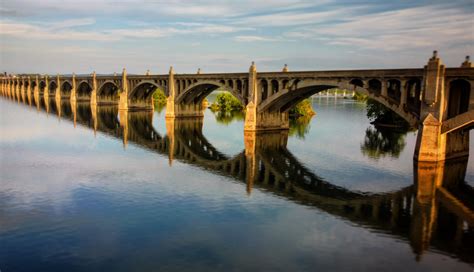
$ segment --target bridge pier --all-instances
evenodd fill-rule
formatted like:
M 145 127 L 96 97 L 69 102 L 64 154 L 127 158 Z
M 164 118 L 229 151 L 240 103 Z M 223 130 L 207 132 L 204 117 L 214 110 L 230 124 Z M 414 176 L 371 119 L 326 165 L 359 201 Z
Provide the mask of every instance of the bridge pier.
M 96 73 L 95 70 L 92 74 L 92 89 L 90 101 L 91 107 L 93 106 L 96 107 L 98 103 L 97 92 L 97 84 Z
M 176 83 L 174 77 L 175 73 L 173 67 L 170 67 L 168 81 L 168 92 L 169 94 L 167 98 L 166 114 L 166 118 L 201 118 L 204 116 L 204 112 L 205 108 L 202 105 L 202 103 L 196 103 L 192 102 L 188 104 L 181 103 L 177 103 L 178 94 L 176 90 Z
M 453 108 L 451 99 L 455 100 L 450 94 L 451 88 L 445 81 L 445 67 L 437 55 L 436 50 L 425 68 L 424 83 L 424 90 L 422 93 L 420 115 L 420 123 L 415 150 L 414 159 L 420 162 L 435 162 L 469 156 L 469 134 L 461 130 L 447 133 L 442 132 L 443 125 L 448 119 L 448 113 Z M 458 107 L 456 115 L 462 113 Z M 470 94 L 474 94 L 470 89 Z
M 20 89 L 21 97 L 22 102 L 26 103 L 26 97 L 25 82 L 25 78 L 23 77 L 21 77 L 21 85 Z
M 258 106 L 262 100 L 262 92 L 259 92 L 258 87 L 257 76 L 257 72 L 255 63 L 252 64 L 249 70 L 249 86 L 248 84 L 250 98 L 246 108 L 245 122 L 244 127 L 244 131 L 259 131 L 282 130 L 289 130 L 289 117 L 288 112 L 281 112 L 277 111 L 273 112 L 269 111 L 260 112 L 258 109 Z

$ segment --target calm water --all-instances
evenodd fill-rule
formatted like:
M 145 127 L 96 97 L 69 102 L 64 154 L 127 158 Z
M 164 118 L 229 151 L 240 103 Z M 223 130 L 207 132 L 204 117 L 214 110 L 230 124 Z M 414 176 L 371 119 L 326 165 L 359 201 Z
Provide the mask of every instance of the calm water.
M 67 101 L 58 106 L 56 102 L 27 105 L 2 98 L 0 102 L 0 271 L 176 271 L 181 270 L 216 271 L 471 271 L 474 267 L 474 224 L 472 214 L 462 212 L 448 200 L 434 200 L 428 205 L 417 201 L 412 157 L 417 132 L 399 133 L 374 129 L 366 118 L 365 104 L 344 99 L 316 98 L 312 101 L 317 114 L 307 125 L 294 125 L 288 134 L 244 135 L 242 118 L 219 117 L 207 110 L 203 121 L 165 121 L 164 112 L 119 114 L 114 107 L 91 108 L 86 104 L 78 104 L 75 110 Z M 462 161 L 449 166 L 454 176 L 465 176 L 465 181 L 449 180 L 451 192 L 472 208 L 474 180 L 474 163 Z

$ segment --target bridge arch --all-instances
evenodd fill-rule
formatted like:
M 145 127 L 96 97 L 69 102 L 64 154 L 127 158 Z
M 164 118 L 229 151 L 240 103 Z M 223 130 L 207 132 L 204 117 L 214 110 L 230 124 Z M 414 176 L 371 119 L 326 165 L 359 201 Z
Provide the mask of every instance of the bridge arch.
M 51 81 L 50 83 L 49 81 L 49 91 L 48 89 L 49 94 L 55 94 L 56 90 L 58 86 L 56 82 L 55 81 Z
M 261 99 L 262 101 L 266 99 L 267 99 L 268 95 L 268 81 L 265 79 L 261 79 L 259 85 L 260 89 Z
M 91 85 L 86 81 L 81 81 L 78 85 L 76 92 L 78 100 L 79 99 L 87 100 L 91 98 L 92 89 Z
M 447 115 L 448 119 L 452 118 L 458 115 L 466 112 L 469 110 L 469 106 L 471 93 L 471 85 L 469 81 L 462 79 L 457 79 L 449 82 L 448 99 L 448 103 Z
M 351 79 L 351 82 L 350 80 L 349 84 L 354 86 L 355 87 L 364 87 L 364 83 L 362 79 L 358 78 L 353 78 L 355 79 Z
M 166 89 L 165 87 L 160 85 L 153 81 L 141 81 L 129 94 L 129 98 L 136 101 L 141 100 L 145 101 L 151 98 L 151 97 L 156 90 L 159 89 L 163 90 L 165 93 Z
M 199 81 L 195 83 L 190 86 L 179 95 L 176 99 L 176 103 L 189 103 L 193 102 L 197 104 L 201 103 L 204 98 L 214 91 L 218 89 L 229 92 L 234 96 L 244 105 L 247 104 L 245 100 L 242 96 L 239 90 L 234 88 L 230 88 L 230 86 L 226 85 L 224 79 L 219 82 L 213 81 Z
M 111 102 L 117 102 L 119 99 L 119 88 L 116 84 L 115 82 L 109 80 L 109 81 L 104 82 L 98 89 L 97 95 L 100 102 L 108 101 Z
M 389 79 L 387 82 L 387 91 L 388 97 L 394 100 L 398 103 L 400 103 L 401 99 L 401 95 L 402 87 L 401 81 L 397 79 Z
M 38 85 L 39 91 L 40 93 L 44 93 L 46 86 L 46 82 L 43 80 L 41 80 Z
M 61 95 L 64 96 L 69 97 L 71 94 L 72 88 L 72 84 L 68 81 L 64 81 L 61 86 Z
M 364 85 L 362 80 L 354 79 L 344 83 L 333 81 L 312 81 L 296 80 L 290 83 L 291 85 L 285 89 L 272 95 L 262 102 L 258 107 L 258 112 L 286 112 L 303 100 L 319 92 L 337 88 L 351 90 L 368 95 L 372 99 L 382 104 L 386 107 L 394 112 L 414 127 L 417 123 L 416 116 L 406 112 L 402 109 L 390 102 L 385 98 L 379 95 L 381 92 L 382 84 L 380 80 L 376 79 L 369 80 L 368 83 L 369 88 L 360 87 L 357 85 Z
M 382 89 L 382 82 L 378 79 L 370 79 L 368 82 L 368 91 L 369 93 L 373 93 L 376 95 L 381 95 Z

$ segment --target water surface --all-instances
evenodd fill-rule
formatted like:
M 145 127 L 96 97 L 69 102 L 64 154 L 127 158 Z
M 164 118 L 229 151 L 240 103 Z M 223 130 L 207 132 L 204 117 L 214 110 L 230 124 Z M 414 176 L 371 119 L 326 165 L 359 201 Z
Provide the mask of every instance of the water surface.
M 416 132 L 401 133 L 381 132 L 372 126 L 367 118 L 364 104 L 350 100 L 320 97 L 312 99 L 317 115 L 306 125 L 293 126 L 289 133 L 276 133 L 268 135 L 243 135 L 243 119 L 220 121 L 209 110 L 202 121 L 165 121 L 164 112 L 119 114 L 115 107 L 92 108 L 86 103 L 72 107 L 67 101 L 57 104 L 54 100 L 30 105 L 0 98 L 0 271 L 175 271 L 184 270 L 207 271 L 245 271 L 254 270 L 277 271 L 471 271 L 474 267 L 474 222 L 445 200 L 418 202 L 412 161 Z M 474 184 L 474 165 L 472 161 L 459 161 L 451 165 L 450 191 L 468 206 Z

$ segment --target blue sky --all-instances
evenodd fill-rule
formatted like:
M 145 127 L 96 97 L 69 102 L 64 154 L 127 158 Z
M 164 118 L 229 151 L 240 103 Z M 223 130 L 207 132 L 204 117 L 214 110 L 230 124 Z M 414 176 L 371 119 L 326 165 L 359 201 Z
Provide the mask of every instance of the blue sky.
M 70 73 L 87 73 L 95 70 L 99 73 L 120 72 L 124 66 L 131 73 L 144 73 L 148 69 L 153 73 L 167 73 L 170 65 L 174 66 L 177 73 L 195 72 L 200 67 L 205 72 L 246 72 L 251 62 L 255 61 L 259 71 L 278 71 L 287 62 L 291 70 L 314 70 L 335 69 L 423 67 L 434 49 L 439 50 L 442 60 L 449 66 L 459 66 L 466 55 L 474 54 L 474 0 L 462 1 L 391 1 L 285 0 L 195 1 L 173 0 L 44 0 L 38 1 L 16 0 L 0 2 L 0 43 L 1 49 L 0 70 L 9 72 Z

